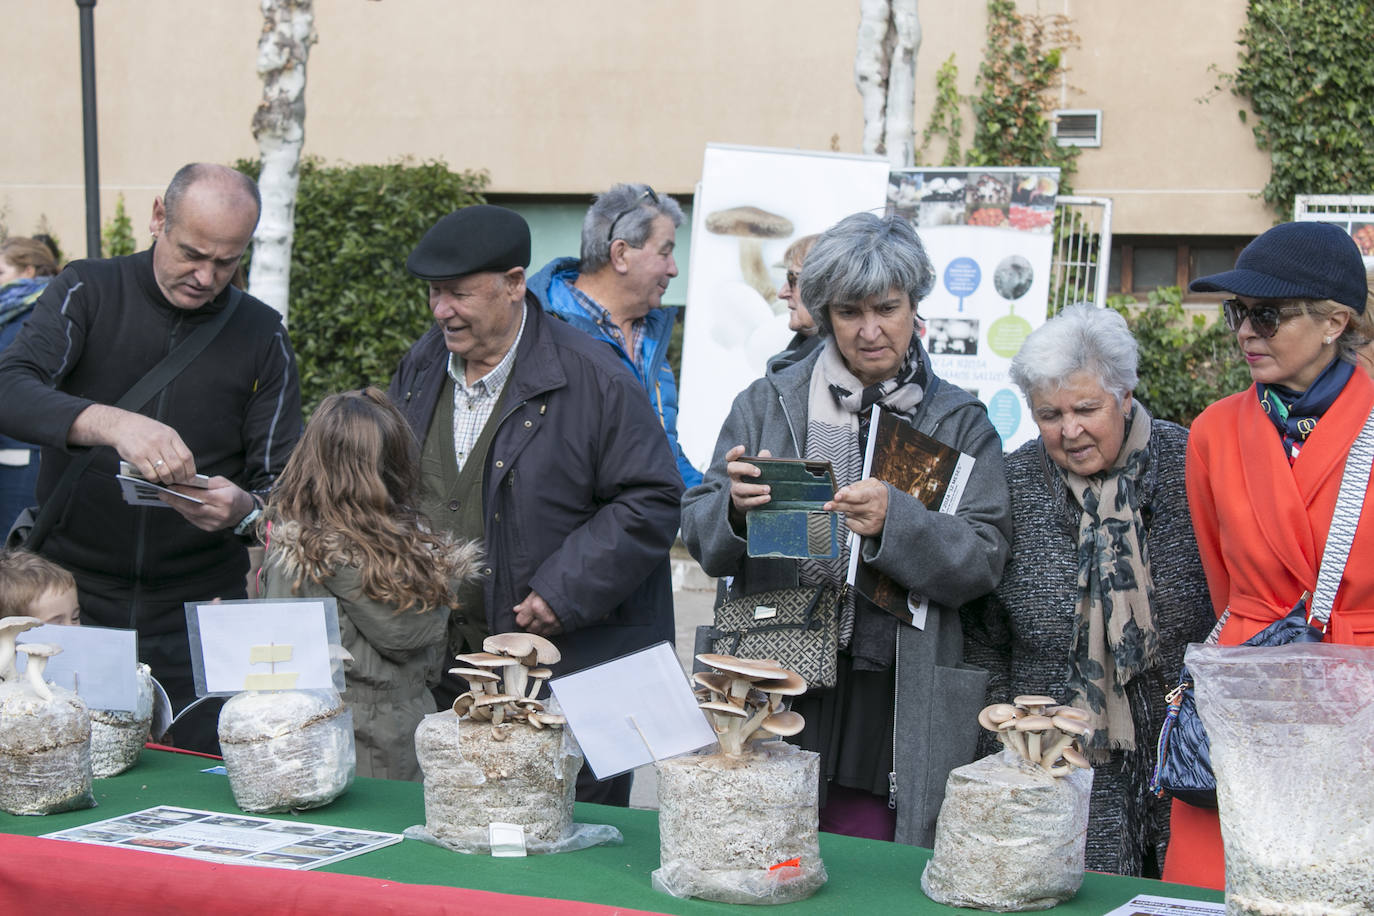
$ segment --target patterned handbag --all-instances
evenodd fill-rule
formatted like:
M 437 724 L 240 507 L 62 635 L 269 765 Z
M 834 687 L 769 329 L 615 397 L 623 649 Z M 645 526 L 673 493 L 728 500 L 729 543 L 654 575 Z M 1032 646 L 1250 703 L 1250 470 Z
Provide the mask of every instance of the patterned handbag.
M 714 652 L 747 658 L 769 658 L 800 675 L 811 688 L 834 687 L 837 674 L 838 628 L 838 604 L 841 592 L 832 586 L 772 590 L 726 600 L 716 607 L 709 639 Z

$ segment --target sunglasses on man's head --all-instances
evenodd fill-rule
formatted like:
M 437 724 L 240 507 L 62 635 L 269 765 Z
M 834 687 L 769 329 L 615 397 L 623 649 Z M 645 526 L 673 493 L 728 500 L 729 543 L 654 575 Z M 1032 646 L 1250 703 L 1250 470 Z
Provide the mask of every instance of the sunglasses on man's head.
M 1285 319 L 1304 313 L 1301 305 L 1286 306 L 1263 302 L 1247 307 L 1239 298 L 1229 298 L 1222 302 L 1224 318 L 1229 329 L 1233 332 L 1238 332 L 1247 318 L 1254 333 L 1263 338 L 1272 338 L 1280 325 Z
M 609 245 L 614 239 L 614 229 L 619 220 L 638 209 L 647 198 L 656 207 L 660 205 L 659 197 L 651 187 L 646 186 L 645 190 L 637 196 L 634 203 L 630 207 L 619 212 L 612 220 L 608 228 L 607 240 Z

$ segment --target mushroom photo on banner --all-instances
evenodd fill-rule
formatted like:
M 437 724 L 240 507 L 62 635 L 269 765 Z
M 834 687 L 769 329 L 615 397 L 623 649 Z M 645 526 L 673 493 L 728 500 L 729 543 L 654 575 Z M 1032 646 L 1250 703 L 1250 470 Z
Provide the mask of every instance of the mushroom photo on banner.
M 926 896 L 945 905 L 1008 912 L 1045 909 L 1072 898 L 1080 887 L 1084 871 L 1087 821 L 1093 774 L 1085 748 L 1090 734 L 1088 713 L 1044 695 L 1021 695 L 1009 703 L 992 704 L 979 712 L 979 725 L 997 735 L 1004 750 L 950 771 L 936 829 L 932 855 L 920 879 Z
M 26 670 L 20 676 L 14 668 L 14 638 L 18 632 L 41 624 L 31 617 L 6 618 L 7 627 L 0 633 L 0 651 L 11 656 L 4 666 L 5 680 L 0 685 L 0 809 L 15 815 L 41 815 L 93 807 L 90 715 L 83 701 L 71 691 L 49 683 L 44 676 L 48 658 L 61 652 L 60 646 L 31 643 L 17 646 L 17 652 L 27 656 Z
M 719 741 L 715 752 L 683 755 L 658 762 L 660 855 L 661 867 L 651 874 L 654 888 L 679 898 L 695 897 L 725 903 L 769 904 L 784 903 L 812 896 L 827 880 L 818 845 L 819 756 L 780 740 L 798 734 L 805 724 L 801 715 L 787 708 L 788 702 L 808 689 L 803 678 L 773 661 L 707 653 L 696 658 L 711 669 L 692 675 L 696 696 Z
M 762 244 L 763 240 L 783 240 L 791 237 L 795 229 L 790 219 L 754 206 L 737 206 L 714 211 L 706 216 L 705 228 L 713 234 L 739 237 L 739 259 L 741 276 L 748 285 L 759 293 L 776 314 L 786 313 L 785 303 L 780 311 L 777 305 L 776 285 L 771 278 L 763 253 Z

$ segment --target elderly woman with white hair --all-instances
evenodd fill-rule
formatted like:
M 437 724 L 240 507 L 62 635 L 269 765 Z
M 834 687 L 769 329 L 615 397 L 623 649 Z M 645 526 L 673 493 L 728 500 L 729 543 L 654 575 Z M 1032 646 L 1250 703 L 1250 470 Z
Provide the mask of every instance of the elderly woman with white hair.
M 1069 307 L 1030 335 L 1011 364 L 1011 376 L 1026 398 L 1041 435 L 1006 457 L 1013 518 L 1012 555 L 995 593 L 965 610 L 966 658 L 991 671 L 988 702 L 1004 702 L 1019 694 L 1044 694 L 1088 712 L 1093 731 L 1088 750 L 1095 770 L 1087 838 L 1087 869 L 1128 875 L 1159 876 L 1168 837 L 1169 804 L 1148 792 L 1164 710 L 1163 697 L 1176 681 L 1186 643 L 1203 640 L 1215 621 L 1190 521 L 1185 482 L 1187 431 L 1174 423 L 1152 419 L 1132 393 L 1137 383 L 1138 348 L 1121 314 L 1084 304 Z
M 901 622 L 851 590 L 841 604 L 837 684 L 808 692 L 794 706 L 807 720 L 795 742 L 821 756 L 821 830 L 930 846 L 948 771 L 973 759 L 987 674 L 963 664 L 959 606 L 992 590 L 1005 564 L 1010 527 L 1001 443 L 980 401 L 935 375 L 917 333 L 917 306 L 934 284 L 934 270 L 915 232 L 904 220 L 859 213 L 846 218 L 822 234 L 806 257 L 801 278 L 801 298 L 816 320 L 824 344 L 807 356 L 756 381 L 735 399 L 703 482 L 683 497 L 683 541 L 710 576 L 731 577 L 730 596 L 741 597 L 774 589 L 845 584 L 848 547 L 832 560 L 747 556 L 745 516 L 771 500 L 767 486 L 754 482 L 760 471 L 745 456 L 803 458 L 831 462 L 839 489 L 824 509 L 838 512 L 859 541 L 863 559 L 911 595 L 930 598 L 923 628 Z M 875 478 L 860 479 L 870 407 L 876 403 L 922 432 L 976 459 L 969 481 L 954 514 L 929 511 L 915 496 Z

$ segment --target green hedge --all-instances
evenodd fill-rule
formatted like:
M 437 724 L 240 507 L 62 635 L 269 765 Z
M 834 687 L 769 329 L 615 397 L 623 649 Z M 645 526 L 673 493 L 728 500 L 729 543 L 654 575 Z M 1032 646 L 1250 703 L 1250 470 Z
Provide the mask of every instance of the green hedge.
M 1237 349 L 1234 336 L 1220 319 L 1209 322 L 1203 315 L 1190 315 L 1183 309 L 1179 287 L 1168 287 L 1151 291 L 1144 306 L 1127 296 L 1109 297 L 1108 305 L 1124 315 L 1139 346 L 1139 381 L 1135 393 L 1155 418 L 1170 420 L 1186 427 L 1208 405 L 1225 396 L 1247 388 L 1251 383 L 1249 372 Z
M 480 202 L 489 177 L 483 172 L 453 172 L 441 161 L 418 163 L 406 160 L 384 165 L 327 166 L 312 158 L 301 162 L 290 285 L 289 328 L 299 365 L 303 402 L 307 416 L 326 394 L 371 384 L 385 387 L 400 357 L 434 321 L 427 308 L 425 284 L 407 273 L 403 261 L 422 235 L 443 215 L 464 206 Z M 235 167 L 256 179 L 260 163 L 241 159 Z

